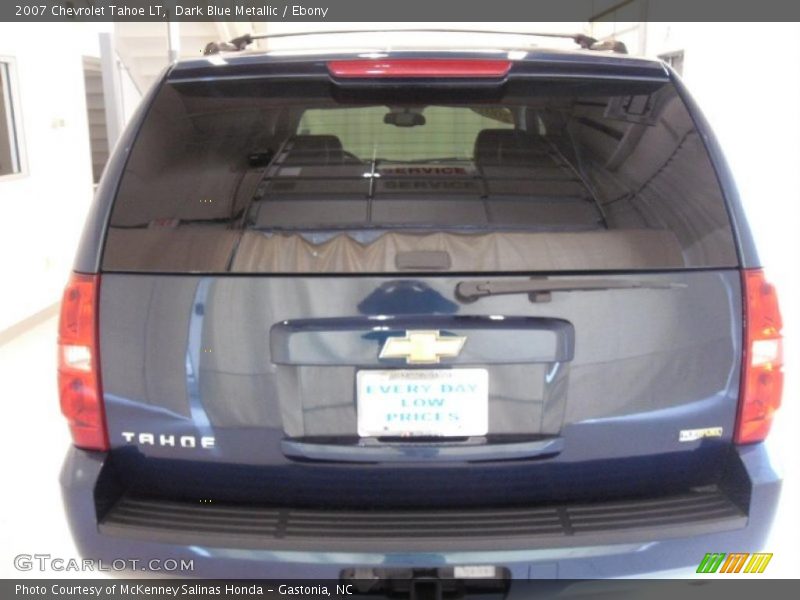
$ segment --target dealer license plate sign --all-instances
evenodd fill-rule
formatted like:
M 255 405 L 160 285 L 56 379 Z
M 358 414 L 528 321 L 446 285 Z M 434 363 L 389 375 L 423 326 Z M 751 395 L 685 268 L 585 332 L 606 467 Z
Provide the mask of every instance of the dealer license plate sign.
M 398 369 L 394 370 L 362 370 L 357 372 L 357 400 L 358 434 L 362 437 L 418 437 L 423 436 L 448 437 L 480 436 L 488 433 L 488 371 L 484 369 Z

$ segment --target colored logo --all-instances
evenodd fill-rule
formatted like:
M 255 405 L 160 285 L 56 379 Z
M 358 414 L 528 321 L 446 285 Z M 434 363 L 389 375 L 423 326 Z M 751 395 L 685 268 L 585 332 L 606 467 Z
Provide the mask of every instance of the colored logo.
M 700 563 L 696 571 L 698 573 L 763 573 L 771 559 L 773 555 L 772 553 L 707 553 Z
M 439 331 L 407 331 L 405 337 L 387 337 L 378 357 L 382 359 L 391 358 L 404 358 L 407 364 L 438 364 L 441 358 L 450 358 L 458 356 L 467 338 L 460 336 L 441 336 Z

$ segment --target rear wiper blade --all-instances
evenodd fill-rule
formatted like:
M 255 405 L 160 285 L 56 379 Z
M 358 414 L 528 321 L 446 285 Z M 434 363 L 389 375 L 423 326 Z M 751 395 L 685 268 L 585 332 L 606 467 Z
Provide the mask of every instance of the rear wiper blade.
M 459 282 L 456 287 L 455 295 L 458 300 L 465 303 L 473 302 L 483 297 L 498 295 L 506 295 L 527 293 L 533 302 L 545 302 L 550 300 L 552 292 L 593 291 L 624 289 L 672 289 L 685 288 L 687 284 L 647 280 L 590 278 L 572 279 L 551 279 L 542 277 L 523 280 L 466 281 Z

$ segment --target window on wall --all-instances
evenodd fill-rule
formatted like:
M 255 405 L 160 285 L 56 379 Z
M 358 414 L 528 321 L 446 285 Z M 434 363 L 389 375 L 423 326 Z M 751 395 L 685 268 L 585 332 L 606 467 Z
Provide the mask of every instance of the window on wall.
M 684 52 L 680 50 L 659 55 L 659 58 L 671 67 L 674 71 L 680 75 L 683 75 L 684 56 Z
M 11 66 L 9 62 L 0 60 L 0 176 L 15 174 L 21 171 L 18 135 L 16 123 L 13 91 L 12 87 Z
M 100 60 L 94 57 L 84 57 L 83 62 L 88 124 L 94 184 L 98 183 L 109 156 L 109 144 L 106 123 L 105 102 Z

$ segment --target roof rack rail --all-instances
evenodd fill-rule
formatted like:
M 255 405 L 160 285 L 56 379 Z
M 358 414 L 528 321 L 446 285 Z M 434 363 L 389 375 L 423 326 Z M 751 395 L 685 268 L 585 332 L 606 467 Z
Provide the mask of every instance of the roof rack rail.
M 229 41 L 212 42 L 206 45 L 203 54 L 210 55 L 227 52 L 243 51 L 256 40 L 309 36 L 343 34 L 376 33 L 455 33 L 504 35 L 530 37 L 545 37 L 567 39 L 571 39 L 583 49 L 627 54 L 627 48 L 623 42 L 611 40 L 601 41 L 582 33 L 558 33 L 524 32 L 493 30 L 404 28 L 393 29 L 330 30 L 252 35 L 247 34 L 234 38 Z

